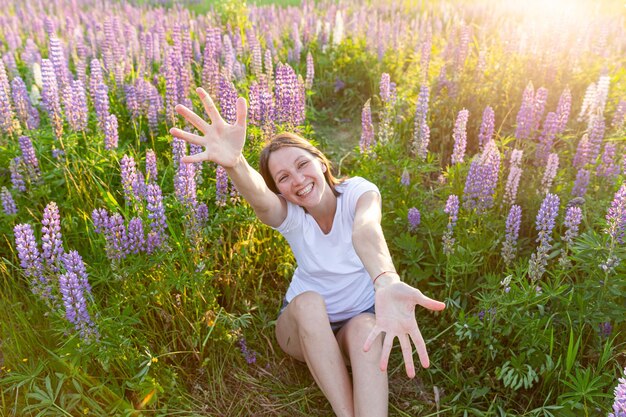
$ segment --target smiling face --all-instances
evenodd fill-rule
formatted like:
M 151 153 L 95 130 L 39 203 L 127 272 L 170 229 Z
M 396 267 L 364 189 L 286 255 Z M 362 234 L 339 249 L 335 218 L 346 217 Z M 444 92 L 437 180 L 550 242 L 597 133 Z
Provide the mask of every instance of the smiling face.
M 303 207 L 314 207 L 321 201 L 325 193 L 332 193 L 326 182 L 324 175 L 325 166 L 313 155 L 307 151 L 297 147 L 289 146 L 277 150 L 272 153 L 269 158 L 268 163 L 269 172 L 277 187 L 279 192 L 289 201 Z

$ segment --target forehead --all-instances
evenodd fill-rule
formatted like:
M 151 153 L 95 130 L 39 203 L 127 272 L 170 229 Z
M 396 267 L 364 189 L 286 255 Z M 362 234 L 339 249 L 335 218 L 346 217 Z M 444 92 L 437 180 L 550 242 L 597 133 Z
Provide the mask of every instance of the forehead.
M 271 174 L 273 175 L 281 170 L 291 167 L 299 158 L 304 157 L 308 159 L 315 158 L 312 154 L 306 150 L 298 147 L 289 146 L 281 148 L 271 153 L 268 159 L 268 167 Z

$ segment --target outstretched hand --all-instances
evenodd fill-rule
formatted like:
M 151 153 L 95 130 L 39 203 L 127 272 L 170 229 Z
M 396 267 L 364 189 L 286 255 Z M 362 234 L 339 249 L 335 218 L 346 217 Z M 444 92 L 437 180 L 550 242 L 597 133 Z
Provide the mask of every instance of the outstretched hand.
M 176 128 L 169 129 L 171 134 L 190 143 L 203 146 L 205 151 L 194 155 L 189 155 L 182 158 L 184 163 L 207 161 L 212 161 L 226 168 L 233 167 L 238 161 L 242 153 L 246 135 L 246 128 L 247 106 L 244 98 L 239 97 L 236 103 L 236 121 L 232 125 L 223 120 L 211 98 L 204 89 L 198 87 L 197 92 L 211 123 L 209 123 L 191 110 L 180 104 L 176 106 L 175 110 L 204 135 L 198 135 Z
M 413 358 L 413 350 L 409 338 L 414 342 L 421 363 L 424 368 L 429 367 L 429 359 L 424 340 L 419 330 L 415 317 L 415 306 L 419 305 L 430 310 L 439 311 L 445 309 L 445 304 L 427 297 L 420 291 L 403 282 L 394 282 L 377 290 L 375 302 L 376 308 L 376 323 L 365 343 L 363 349 L 368 351 L 379 334 L 385 332 L 380 362 L 380 369 L 385 372 L 394 339 L 398 337 L 401 347 L 408 377 L 412 379 L 415 375 L 415 370 Z

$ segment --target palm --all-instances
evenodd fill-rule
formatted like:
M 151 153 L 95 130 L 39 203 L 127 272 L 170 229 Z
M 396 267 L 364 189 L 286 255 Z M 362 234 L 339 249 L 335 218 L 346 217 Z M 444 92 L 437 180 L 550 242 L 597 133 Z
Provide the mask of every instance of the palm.
M 423 368 L 429 366 L 429 360 L 424 340 L 419 330 L 415 317 L 415 306 L 418 304 L 430 310 L 441 310 L 445 308 L 445 304 L 426 297 L 418 290 L 402 282 L 395 282 L 376 291 L 376 324 L 363 347 L 367 351 L 380 332 L 385 332 L 380 364 L 381 370 L 386 370 L 389 356 L 395 337 L 399 338 L 407 374 L 411 378 L 415 376 L 415 371 L 410 338 L 415 345 Z
M 215 107 L 214 103 L 206 92 L 201 88 L 197 90 L 211 122 L 210 124 L 191 110 L 181 105 L 176 105 L 176 111 L 200 131 L 203 135 L 198 135 L 175 128 L 170 129 L 171 134 L 188 142 L 205 147 L 204 152 L 184 157 L 182 162 L 198 162 L 208 160 L 216 163 L 226 168 L 233 167 L 241 156 L 246 136 L 246 118 L 247 110 L 245 101 L 242 97 L 237 100 L 237 120 L 233 125 L 225 122 Z

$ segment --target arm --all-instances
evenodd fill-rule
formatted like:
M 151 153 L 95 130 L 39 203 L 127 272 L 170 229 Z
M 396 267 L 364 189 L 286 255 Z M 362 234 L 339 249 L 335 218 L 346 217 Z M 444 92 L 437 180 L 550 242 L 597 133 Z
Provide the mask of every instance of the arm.
M 423 307 L 432 310 L 441 310 L 445 308 L 445 304 L 427 297 L 418 290 L 400 281 L 399 276 L 395 271 L 388 247 L 380 224 L 381 218 L 380 197 L 376 192 L 370 191 L 360 196 L 357 202 L 352 238 L 355 250 L 372 278 L 378 277 L 375 282 L 376 298 L 376 323 L 365 343 L 363 350 L 367 351 L 380 333 L 385 332 L 380 362 L 380 370 L 386 370 L 389 356 L 395 337 L 399 338 L 407 374 L 412 379 L 415 375 L 415 371 L 412 353 L 411 339 L 416 347 L 423 368 L 429 366 L 429 360 L 424 340 L 419 330 L 415 317 L 415 306 L 419 304 Z
M 187 163 L 194 162 L 211 161 L 223 166 L 240 193 L 252 207 L 261 221 L 269 226 L 276 227 L 280 225 L 287 215 L 287 207 L 286 202 L 267 187 L 261 175 L 248 164 L 242 153 L 246 135 L 246 123 L 247 109 L 245 99 L 240 97 L 236 104 L 236 122 L 232 125 L 225 122 L 220 115 L 210 97 L 203 88 L 198 88 L 197 92 L 210 119 L 211 125 L 191 110 L 181 105 L 176 105 L 176 111 L 201 132 L 203 136 L 193 134 L 174 127 L 169 132 L 174 136 L 191 143 L 203 146 L 205 150 L 200 153 L 183 157 L 181 161 Z

